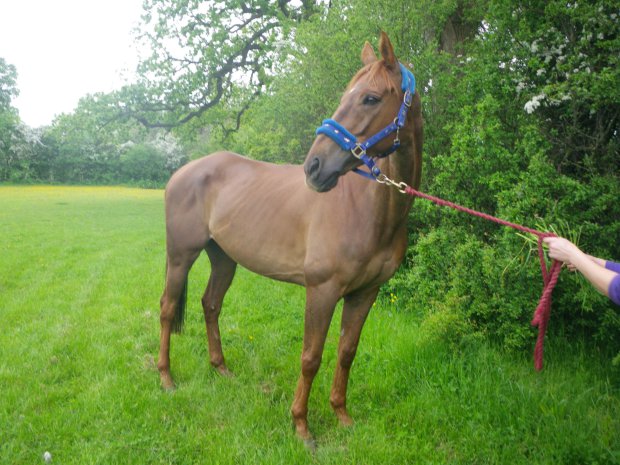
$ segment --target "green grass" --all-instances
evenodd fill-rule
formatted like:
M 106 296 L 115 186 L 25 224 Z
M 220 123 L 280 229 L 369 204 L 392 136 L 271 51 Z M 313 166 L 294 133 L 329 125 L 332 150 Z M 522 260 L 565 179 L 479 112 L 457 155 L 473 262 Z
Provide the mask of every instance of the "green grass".
M 159 334 L 158 303 L 164 276 L 163 191 L 115 188 L 0 187 L 0 464 L 42 464 L 45 450 L 52 454 L 54 464 L 476 464 L 591 464 L 620 463 L 620 410 L 618 377 L 609 360 L 579 346 L 548 339 L 545 371 L 534 373 L 530 354 L 508 354 L 475 338 L 451 349 L 451 345 L 422 333 L 420 319 L 391 301 L 377 303 L 366 325 L 350 381 L 349 406 L 357 424 L 348 430 L 339 427 L 327 401 L 335 362 L 339 315 L 337 311 L 310 401 L 310 423 L 319 447 L 311 455 L 295 437 L 288 412 L 298 374 L 302 338 L 304 289 L 271 281 L 240 269 L 226 300 L 221 322 L 224 351 L 235 378 L 222 379 L 210 368 L 200 301 L 209 272 L 206 257 L 201 257 L 191 272 L 187 320 L 184 335 L 172 337 L 172 369 L 179 388 L 172 394 L 161 392 L 155 363 Z

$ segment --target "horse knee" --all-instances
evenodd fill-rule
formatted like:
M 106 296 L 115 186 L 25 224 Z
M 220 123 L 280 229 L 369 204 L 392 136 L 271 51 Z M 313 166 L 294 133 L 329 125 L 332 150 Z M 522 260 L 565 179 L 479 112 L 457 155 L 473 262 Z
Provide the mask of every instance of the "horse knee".
M 335 410 L 346 408 L 346 396 L 343 392 L 335 390 L 332 390 L 329 401 L 332 408 Z
M 357 347 L 344 347 L 340 349 L 339 358 L 339 363 L 343 368 L 348 369 L 351 367 L 353 362 L 356 355 Z
M 160 324 L 169 323 L 174 319 L 175 309 L 175 304 L 170 302 L 164 295 L 160 300 Z
M 218 319 L 221 309 L 221 306 L 217 305 L 206 295 L 202 299 L 202 304 L 205 317 L 206 321 L 210 322 Z
M 302 354 L 302 373 L 304 377 L 308 377 L 313 378 L 318 371 L 322 360 L 321 354 L 313 353 L 310 352 Z

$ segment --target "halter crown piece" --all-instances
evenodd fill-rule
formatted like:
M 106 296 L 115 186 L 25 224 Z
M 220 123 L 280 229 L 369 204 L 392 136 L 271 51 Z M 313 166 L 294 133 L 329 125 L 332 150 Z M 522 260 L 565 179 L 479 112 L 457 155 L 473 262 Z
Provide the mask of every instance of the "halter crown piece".
M 316 130 L 316 135 L 324 134 L 336 142 L 343 150 L 351 152 L 354 156 L 362 161 L 368 168 L 370 172 L 363 171 L 356 168 L 352 171 L 371 179 L 375 180 L 382 174 L 372 158 L 367 153 L 366 151 L 392 133 L 396 133 L 393 145 L 386 151 L 376 156 L 376 158 L 382 158 L 386 157 L 392 153 L 400 146 L 399 131 L 405 124 L 407 112 L 411 106 L 413 95 L 415 92 L 415 76 L 399 62 L 402 77 L 401 88 L 404 93 L 404 98 L 398 113 L 393 122 L 377 133 L 363 142 L 358 142 L 356 137 L 340 124 L 332 119 L 327 119 L 323 121 L 321 126 Z

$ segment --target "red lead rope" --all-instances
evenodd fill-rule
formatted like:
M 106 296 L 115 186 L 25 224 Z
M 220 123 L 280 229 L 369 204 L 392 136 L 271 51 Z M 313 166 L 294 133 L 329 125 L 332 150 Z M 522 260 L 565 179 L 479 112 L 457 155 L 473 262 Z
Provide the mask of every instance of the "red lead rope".
M 544 237 L 555 237 L 555 233 L 543 232 L 507 221 L 490 215 L 467 208 L 456 204 L 418 191 L 407 185 L 401 192 L 414 196 L 429 200 L 438 205 L 452 208 L 520 231 L 533 234 L 538 237 L 538 252 L 544 288 L 535 311 L 531 324 L 538 328 L 538 335 L 534 352 L 535 370 L 540 371 L 543 367 L 543 349 L 545 333 L 550 315 L 552 297 L 552 293 L 558 279 L 561 269 L 561 263 L 554 259 L 548 270 L 545 260 L 542 243 Z

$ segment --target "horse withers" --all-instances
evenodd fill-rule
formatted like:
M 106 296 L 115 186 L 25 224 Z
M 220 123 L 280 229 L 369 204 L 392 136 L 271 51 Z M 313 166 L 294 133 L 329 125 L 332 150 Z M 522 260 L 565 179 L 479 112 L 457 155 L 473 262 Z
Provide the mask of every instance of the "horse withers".
M 407 218 L 412 198 L 351 172 L 365 162 L 374 165 L 373 158 L 396 149 L 390 156 L 377 160 L 375 170 L 392 179 L 418 187 L 421 173 L 422 133 L 421 105 L 418 92 L 407 92 L 403 84 L 411 75 L 397 60 L 387 34 L 381 33 L 379 59 L 368 42 L 362 49 L 363 66 L 351 80 L 333 117 L 319 130 L 303 166 L 277 165 L 251 160 L 229 152 L 218 152 L 187 164 L 173 175 L 166 188 L 167 273 L 165 289 L 161 299 L 161 330 L 158 366 L 163 389 L 173 389 L 174 384 L 170 371 L 170 334 L 182 328 L 188 272 L 201 251 L 206 250 L 211 264 L 211 274 L 202 300 L 211 363 L 221 374 L 229 374 L 222 350 L 218 321 L 223 299 L 233 279 L 237 264 L 265 276 L 306 287 L 305 322 L 300 374 L 291 410 L 297 434 L 304 440 L 311 440 L 307 419 L 308 400 L 313 380 L 320 366 L 324 344 L 336 303 L 344 298 L 336 371 L 329 401 L 343 426 L 353 423 L 346 409 L 346 393 L 349 374 L 364 323 L 381 285 L 394 274 L 404 257 L 407 243 Z M 384 130 L 400 118 L 401 122 L 393 132 Z

